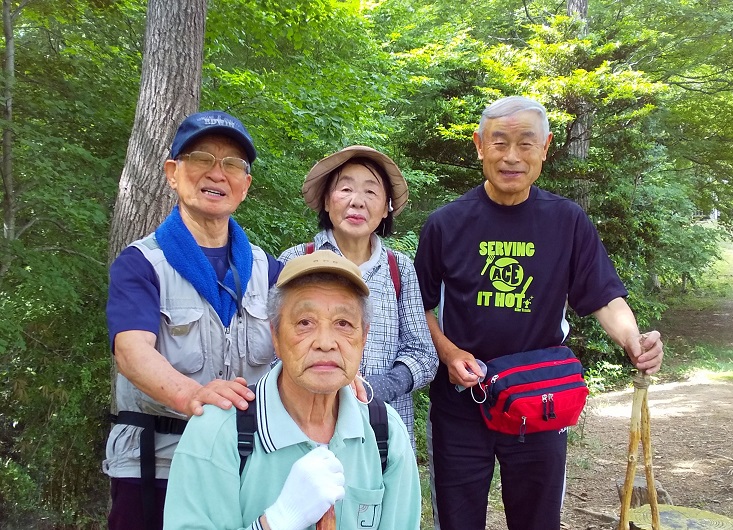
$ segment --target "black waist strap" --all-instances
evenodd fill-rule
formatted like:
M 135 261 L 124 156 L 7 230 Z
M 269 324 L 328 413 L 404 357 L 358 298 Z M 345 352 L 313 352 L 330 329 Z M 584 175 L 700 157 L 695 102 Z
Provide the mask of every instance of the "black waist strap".
M 154 431 L 161 434 L 173 434 L 182 435 L 187 424 L 187 420 L 164 416 L 157 416 L 140 412 L 126 411 L 120 411 L 117 416 L 111 414 L 110 418 L 113 423 L 136 426 L 146 428 L 153 427 Z
M 154 516 L 155 504 L 155 433 L 168 434 L 182 434 L 188 421 L 178 418 L 151 415 L 139 412 L 127 411 L 120 411 L 116 416 L 112 415 L 110 419 L 115 423 L 142 427 L 140 443 L 141 489 L 142 496 L 143 514 L 146 530 L 153 530 L 155 520 Z

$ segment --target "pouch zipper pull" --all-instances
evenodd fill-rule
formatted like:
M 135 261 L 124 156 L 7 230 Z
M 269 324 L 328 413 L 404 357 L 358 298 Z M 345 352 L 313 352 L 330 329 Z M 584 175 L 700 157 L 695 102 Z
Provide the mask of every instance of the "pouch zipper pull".
M 519 436 L 518 440 L 520 443 L 524 443 L 525 439 L 526 425 L 526 416 L 522 416 L 522 423 L 519 430 Z
M 496 401 L 493 394 L 493 388 L 496 381 L 498 380 L 499 376 L 500 375 L 496 374 L 495 375 L 491 377 L 490 382 L 488 386 L 488 391 L 487 393 L 489 401 L 489 402 L 492 406 Z
M 543 418 L 544 421 L 548 421 L 549 417 L 549 415 L 548 394 L 543 394 L 541 397 L 542 402 Z
M 554 405 L 553 394 L 549 392 L 548 396 L 549 406 L 549 418 L 552 419 L 556 419 L 555 409 Z

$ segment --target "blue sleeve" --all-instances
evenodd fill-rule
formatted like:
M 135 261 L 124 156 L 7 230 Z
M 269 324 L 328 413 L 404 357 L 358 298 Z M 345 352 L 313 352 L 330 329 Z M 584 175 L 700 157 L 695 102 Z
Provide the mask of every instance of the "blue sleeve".
M 115 260 L 110 267 L 108 300 L 106 309 L 109 339 L 114 353 L 114 339 L 117 333 L 124 331 L 135 330 L 150 331 L 157 336 L 160 324 L 160 286 L 158 277 L 152 265 L 136 247 L 127 247 Z
M 268 261 L 268 286 L 270 287 L 274 286 L 278 279 L 283 267 L 284 267 L 284 263 L 276 259 L 268 253 L 266 253 Z
M 387 402 L 391 402 L 397 398 L 408 393 L 413 389 L 414 383 L 412 374 L 409 368 L 404 364 L 398 361 L 390 370 L 383 374 L 374 374 L 364 377 L 372 387 L 375 397 Z

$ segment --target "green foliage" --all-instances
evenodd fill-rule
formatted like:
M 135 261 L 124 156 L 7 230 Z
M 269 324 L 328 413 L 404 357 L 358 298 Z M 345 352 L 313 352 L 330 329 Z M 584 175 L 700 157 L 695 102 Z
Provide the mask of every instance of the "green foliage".
M 107 507 L 106 481 L 99 472 L 109 399 L 109 359 L 104 320 L 106 273 L 107 224 L 134 110 L 140 54 L 138 39 L 142 34 L 145 10 L 140 4 L 73 1 L 61 3 L 29 2 L 15 19 L 16 73 L 13 122 L 0 125 L 13 131 L 13 160 L 14 188 L 2 188 L 3 215 L 14 220 L 15 231 L 6 231 L 0 242 L 0 308 L 4 314 L 0 326 L 0 461 L 0 526 L 32 528 L 50 521 L 56 527 L 94 527 Z
M 414 431 L 416 443 L 416 454 L 418 463 L 426 464 L 429 459 L 427 450 L 426 429 L 428 418 L 429 399 L 428 388 L 426 387 L 416 391 L 412 394 L 415 413 Z
M 591 395 L 596 395 L 619 387 L 619 385 L 627 380 L 628 376 L 628 371 L 618 364 L 614 364 L 607 361 L 599 361 L 598 363 L 585 369 L 584 377 L 590 391 Z
M 27 470 L 11 459 L 7 457 L 0 465 L 0 496 L 4 510 L 15 513 L 20 513 L 30 511 L 35 508 L 35 503 L 39 493 L 34 482 L 28 474 Z
M 401 236 L 387 238 L 386 243 L 389 247 L 406 254 L 414 259 L 415 254 L 417 250 L 418 240 L 418 235 L 414 232 L 410 231 Z

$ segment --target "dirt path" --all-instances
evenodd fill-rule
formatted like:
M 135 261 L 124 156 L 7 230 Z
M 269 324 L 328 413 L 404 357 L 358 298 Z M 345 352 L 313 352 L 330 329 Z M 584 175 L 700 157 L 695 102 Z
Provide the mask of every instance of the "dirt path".
M 678 309 L 665 312 L 663 320 L 659 324 L 658 329 L 662 334 L 663 340 L 693 345 L 698 344 L 707 344 L 725 347 L 733 348 L 733 300 L 727 300 L 715 306 L 704 310 L 686 310 Z
M 733 518 L 733 405 L 733 383 L 716 380 L 701 372 L 691 381 L 650 386 L 648 397 L 651 419 L 654 477 L 669 494 L 674 504 L 713 512 Z M 626 468 L 632 395 L 630 391 L 607 394 L 591 400 L 583 431 L 583 441 L 571 446 L 568 467 L 568 488 L 563 520 L 567 528 L 575 530 L 616 528 L 611 524 L 577 509 L 618 516 L 620 504 L 615 481 L 623 481 Z M 637 468 L 637 476 L 644 477 L 643 465 Z

